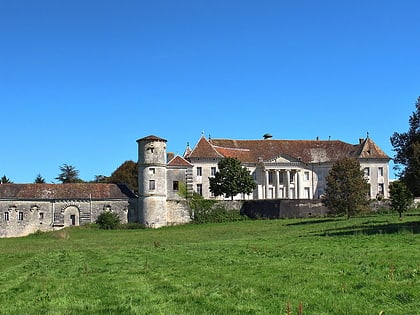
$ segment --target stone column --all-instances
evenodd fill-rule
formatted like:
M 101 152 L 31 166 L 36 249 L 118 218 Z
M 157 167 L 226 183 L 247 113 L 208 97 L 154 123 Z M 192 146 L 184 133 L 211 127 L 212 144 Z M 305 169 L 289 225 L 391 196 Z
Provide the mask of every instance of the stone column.
M 268 199 L 269 193 L 269 171 L 267 170 L 265 170 L 265 198 L 263 199 Z
M 277 198 L 278 200 L 279 196 L 279 170 L 276 170 L 275 172 L 276 176 L 275 181 L 276 179 L 275 184 L 275 190 L 276 188 L 275 194 L 275 198 Z
M 285 191 L 285 198 L 288 199 L 289 199 L 290 193 L 290 170 L 286 170 L 286 174 Z

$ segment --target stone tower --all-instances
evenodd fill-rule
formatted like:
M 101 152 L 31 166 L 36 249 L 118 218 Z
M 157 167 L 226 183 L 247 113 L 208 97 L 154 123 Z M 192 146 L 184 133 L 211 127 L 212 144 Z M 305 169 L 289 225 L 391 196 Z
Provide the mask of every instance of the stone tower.
M 139 195 L 139 222 L 148 227 L 157 228 L 167 225 L 167 210 L 166 206 L 167 190 L 166 152 L 166 140 L 152 135 L 137 140 L 138 146 L 138 173 Z

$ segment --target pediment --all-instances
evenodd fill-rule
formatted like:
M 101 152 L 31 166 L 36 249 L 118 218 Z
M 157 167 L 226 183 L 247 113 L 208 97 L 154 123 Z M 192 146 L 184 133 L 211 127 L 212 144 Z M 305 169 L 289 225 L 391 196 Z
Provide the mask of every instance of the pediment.
M 289 156 L 281 154 L 273 158 L 266 161 L 266 162 L 273 163 L 287 163 L 299 161 L 297 159 L 289 157 Z

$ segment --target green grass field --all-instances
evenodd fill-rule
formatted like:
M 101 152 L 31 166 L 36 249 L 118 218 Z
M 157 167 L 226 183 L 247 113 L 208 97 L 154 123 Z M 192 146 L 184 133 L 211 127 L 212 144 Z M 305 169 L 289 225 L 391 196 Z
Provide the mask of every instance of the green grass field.
M 420 215 L 405 216 L 402 222 L 397 216 L 384 215 L 349 219 L 321 219 L 252 221 L 199 225 L 189 225 L 151 230 L 103 230 L 79 228 L 33 235 L 24 238 L 0 239 L 1 270 L 0 277 L 0 314 L 240 314 L 361 314 L 414 315 L 420 313 Z

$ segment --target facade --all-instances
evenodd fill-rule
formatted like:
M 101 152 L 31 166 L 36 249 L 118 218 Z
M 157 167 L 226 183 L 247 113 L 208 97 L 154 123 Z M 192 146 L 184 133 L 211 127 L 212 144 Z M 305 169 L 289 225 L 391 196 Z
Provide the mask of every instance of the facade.
M 334 162 L 347 156 L 358 159 L 370 186 L 370 198 L 389 197 L 389 158 L 369 137 L 362 139 L 355 145 L 336 140 L 276 140 L 267 134 L 262 140 L 210 139 L 202 136 L 192 150 L 188 145 L 183 156 L 166 153 L 167 140 L 152 135 L 138 140 L 138 173 L 139 193 L 138 197 L 123 184 L 78 183 L 74 184 L 0 184 L 0 237 L 10 237 L 27 235 L 37 231 L 48 231 L 95 222 L 99 214 L 104 211 L 117 212 L 122 222 L 139 222 L 148 227 L 156 228 L 164 226 L 186 223 L 192 219 L 186 196 L 196 193 L 207 199 L 223 200 L 223 197 L 216 197 L 211 194 L 209 180 L 218 170 L 218 162 L 225 157 L 233 157 L 239 159 L 252 175 L 257 185 L 255 190 L 250 195 L 237 195 L 234 200 L 263 200 L 274 199 L 297 200 L 318 200 L 323 194 L 326 187 L 326 178 Z
M 381 197 L 388 198 L 389 174 L 389 158 L 369 137 L 362 139 L 356 144 L 350 144 L 336 140 L 276 140 L 267 135 L 263 140 L 206 139 L 203 135 L 193 149 L 187 148 L 184 158 L 193 165 L 193 189 L 205 198 L 214 198 L 209 189 L 209 179 L 217 170 L 217 162 L 226 157 L 233 157 L 239 159 L 250 172 L 257 183 L 257 187 L 251 195 L 238 196 L 234 199 L 320 199 L 326 189 L 326 178 L 334 162 L 345 157 L 350 157 L 358 160 L 370 185 L 370 199 Z
M 95 222 L 99 214 L 105 211 L 117 212 L 122 222 L 134 221 L 137 210 L 137 197 L 125 185 L 115 184 L 80 183 L 72 184 L 0 184 L 0 237 L 14 237 L 27 235 L 38 231 L 50 231 L 59 229 L 69 226 L 75 226 Z
M 187 194 L 197 193 L 207 199 L 223 200 L 223 197 L 216 197 L 211 194 L 209 180 L 217 171 L 218 162 L 225 157 L 233 157 L 239 159 L 250 172 L 258 186 L 251 195 L 237 195 L 234 200 L 253 200 L 282 199 L 307 200 L 320 199 L 326 189 L 326 178 L 334 162 L 345 157 L 355 158 L 359 161 L 370 187 L 370 198 L 389 198 L 389 158 L 369 137 L 362 139 L 355 145 L 336 140 L 276 140 L 268 136 L 260 140 L 210 139 L 202 136 L 192 150 L 188 145 L 183 156 L 166 154 L 166 140 L 155 136 L 148 136 L 137 141 L 139 145 L 139 161 L 140 213 L 145 213 L 140 220 L 145 226 L 156 227 L 189 221 L 188 210 L 179 204 L 184 197 L 180 190 L 184 186 Z

